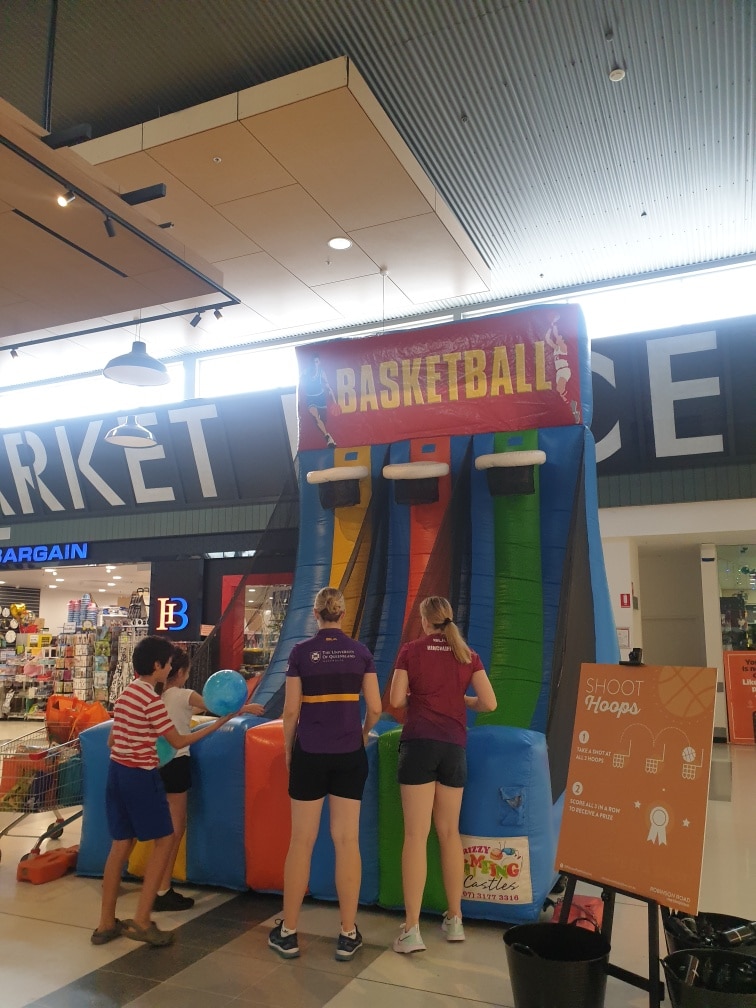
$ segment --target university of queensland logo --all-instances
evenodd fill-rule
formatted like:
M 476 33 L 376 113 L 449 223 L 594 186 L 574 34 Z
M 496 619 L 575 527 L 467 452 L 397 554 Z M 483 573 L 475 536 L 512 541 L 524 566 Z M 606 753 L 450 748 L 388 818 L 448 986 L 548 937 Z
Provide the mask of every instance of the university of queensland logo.
M 310 656 L 312 662 L 315 663 L 319 662 L 321 658 L 321 653 L 318 651 L 314 652 L 312 652 Z
M 178 597 L 161 597 L 156 600 L 158 607 L 158 617 L 155 629 L 159 631 L 180 631 L 186 628 L 188 624 L 188 603 L 186 599 Z

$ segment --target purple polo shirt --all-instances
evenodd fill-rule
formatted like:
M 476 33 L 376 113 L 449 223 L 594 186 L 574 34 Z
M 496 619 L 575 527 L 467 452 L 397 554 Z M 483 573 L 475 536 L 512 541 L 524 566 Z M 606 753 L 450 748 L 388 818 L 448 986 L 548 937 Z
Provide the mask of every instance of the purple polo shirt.
M 366 646 L 352 639 L 338 628 L 320 629 L 314 637 L 295 645 L 290 654 L 286 675 L 299 677 L 302 685 L 302 701 L 297 728 L 297 737 L 302 750 L 313 753 L 341 753 L 357 751 L 362 745 L 362 729 L 359 700 L 364 674 L 376 672 L 372 654 Z

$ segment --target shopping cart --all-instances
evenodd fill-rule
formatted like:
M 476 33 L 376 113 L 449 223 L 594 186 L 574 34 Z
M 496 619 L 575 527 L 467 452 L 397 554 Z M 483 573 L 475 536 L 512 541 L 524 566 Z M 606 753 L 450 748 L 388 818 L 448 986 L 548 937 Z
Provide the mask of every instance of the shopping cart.
M 17 813 L 10 823 L 0 830 L 0 838 L 7 835 L 32 836 L 37 834 L 11 834 L 12 830 L 29 815 L 49 811 L 55 812 L 55 819 L 38 839 L 27 857 L 37 855 L 44 840 L 60 838 L 65 827 L 80 817 L 84 810 L 80 808 L 67 818 L 60 814 L 60 808 L 81 806 L 83 800 L 82 789 L 82 761 L 78 737 L 59 745 L 50 743 L 46 727 L 0 745 L 0 812 Z

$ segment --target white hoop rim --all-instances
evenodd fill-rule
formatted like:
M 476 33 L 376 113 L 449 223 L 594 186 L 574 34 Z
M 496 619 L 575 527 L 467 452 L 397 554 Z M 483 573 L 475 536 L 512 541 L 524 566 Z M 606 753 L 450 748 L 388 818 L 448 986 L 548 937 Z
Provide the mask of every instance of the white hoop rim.
M 384 478 L 391 480 L 408 480 L 434 478 L 438 478 L 448 475 L 450 470 L 448 463 L 430 462 L 410 462 L 385 465 L 382 471 Z
M 493 468 L 508 468 L 541 465 L 546 462 L 546 453 L 540 450 L 524 450 L 518 451 L 489 454 L 478 456 L 475 460 L 475 469 L 480 470 L 485 470 Z
M 365 479 L 369 474 L 368 467 L 358 465 L 356 466 L 343 466 L 307 472 L 306 479 L 309 484 L 317 485 L 332 482 L 339 482 Z

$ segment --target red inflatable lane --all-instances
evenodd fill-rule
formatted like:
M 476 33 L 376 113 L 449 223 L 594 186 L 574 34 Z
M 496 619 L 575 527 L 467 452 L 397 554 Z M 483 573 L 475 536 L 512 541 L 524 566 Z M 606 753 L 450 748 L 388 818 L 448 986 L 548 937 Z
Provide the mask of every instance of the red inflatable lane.
M 262 892 L 283 892 L 284 864 L 289 843 L 291 830 L 290 803 L 287 791 L 288 779 L 285 763 L 282 721 L 278 720 L 254 726 L 245 735 L 245 800 L 244 821 L 246 882 L 251 889 Z

